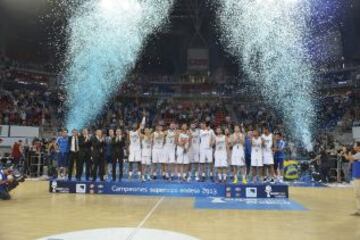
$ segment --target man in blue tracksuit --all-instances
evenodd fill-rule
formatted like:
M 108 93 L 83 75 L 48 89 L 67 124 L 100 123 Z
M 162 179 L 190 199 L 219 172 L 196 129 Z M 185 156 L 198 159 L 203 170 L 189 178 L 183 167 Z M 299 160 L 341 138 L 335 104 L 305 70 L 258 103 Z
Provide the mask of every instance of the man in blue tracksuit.
M 285 161 L 285 140 L 284 142 L 282 133 L 278 132 L 275 137 L 276 137 L 275 147 L 274 162 L 274 168 L 276 172 L 277 176 L 277 177 L 280 182 L 283 181 L 284 159 Z
M 67 130 L 63 129 L 61 133 L 61 136 L 57 138 L 56 143 L 58 146 L 58 151 L 59 149 L 58 156 L 58 164 L 57 162 L 58 170 L 58 177 L 63 179 L 65 178 L 68 165 L 69 145 L 69 139 Z
M 251 142 L 252 135 L 251 137 L 252 131 L 250 131 L 246 134 L 245 139 L 245 149 L 244 147 L 245 154 L 246 172 L 247 177 L 250 173 L 251 165 L 251 149 L 252 151 Z

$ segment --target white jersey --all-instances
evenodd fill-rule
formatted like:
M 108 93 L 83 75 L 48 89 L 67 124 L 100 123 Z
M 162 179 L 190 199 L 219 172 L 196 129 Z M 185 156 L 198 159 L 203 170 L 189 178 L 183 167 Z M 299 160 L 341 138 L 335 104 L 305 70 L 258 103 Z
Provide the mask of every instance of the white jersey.
M 151 156 L 151 138 L 143 138 L 142 141 L 142 156 L 147 156 L 147 157 Z
M 168 130 L 166 135 L 165 148 L 175 149 L 176 146 L 175 141 L 176 132 L 173 130 Z
M 135 149 L 139 148 L 140 149 L 141 147 L 140 136 L 138 132 L 139 131 L 131 131 L 129 132 L 130 144 L 130 148 L 134 148 Z
M 257 139 L 254 137 L 252 139 L 252 151 L 255 153 L 261 153 L 262 147 L 262 140 L 259 136 Z
M 263 151 L 266 152 L 272 152 L 273 140 L 273 136 L 270 132 L 270 134 L 266 136 L 267 135 L 263 134 L 262 133 L 261 138 L 264 144 L 263 147 Z
M 158 132 L 154 132 L 153 135 L 153 148 L 156 149 L 162 149 L 164 144 L 164 136 L 163 136 L 159 133 Z
M 244 166 L 245 164 L 244 148 L 243 143 L 240 143 L 241 138 L 242 139 L 244 140 L 244 136 L 242 133 L 236 134 L 238 133 L 234 133 L 231 137 L 232 144 L 233 146 L 231 154 L 231 165 L 236 166 Z
M 200 129 L 194 129 L 196 130 L 191 130 L 192 139 L 191 143 L 192 149 L 197 150 L 200 148 Z
M 244 139 L 244 135 L 241 133 L 237 134 L 235 133 L 231 135 L 231 140 L 233 147 L 233 149 L 242 149 L 244 148 L 243 143 L 240 143 L 241 138 L 243 141 Z
M 214 155 L 215 159 L 215 163 L 214 165 L 216 168 L 221 167 L 227 167 L 227 160 L 226 141 L 226 136 L 224 135 L 220 135 L 222 136 L 217 136 L 215 137 L 215 141 L 216 145 L 215 146 L 215 151 Z
M 212 129 L 207 129 L 209 130 L 200 130 L 200 149 L 210 149 L 211 147 L 211 140 L 215 135 Z
M 190 138 L 188 134 L 184 133 L 180 133 L 178 139 L 179 143 L 180 143 L 182 144 L 177 147 L 188 149 L 189 145 L 189 140 Z
M 215 141 L 216 144 L 215 151 L 222 151 L 226 152 L 226 139 L 225 135 L 221 135 L 223 136 L 216 136 Z
M 273 136 L 271 133 L 268 135 L 262 134 L 261 138 L 262 138 L 264 144 L 263 145 L 263 149 L 262 147 L 263 153 L 263 163 L 266 165 L 273 165 L 274 163 L 273 153 L 272 149 L 273 143 Z
M 253 136 L 252 141 L 251 158 L 251 166 L 255 167 L 259 167 L 263 166 L 262 146 L 262 141 L 261 137 L 255 138 Z

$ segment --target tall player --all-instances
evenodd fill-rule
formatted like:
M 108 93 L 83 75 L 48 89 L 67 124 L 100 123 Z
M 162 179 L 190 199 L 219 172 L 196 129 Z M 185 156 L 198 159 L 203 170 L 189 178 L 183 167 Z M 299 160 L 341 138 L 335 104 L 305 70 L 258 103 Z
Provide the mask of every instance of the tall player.
M 215 167 L 217 170 L 218 176 L 218 180 L 221 182 L 226 182 L 227 174 L 227 163 L 228 143 L 228 138 L 224 135 L 222 130 L 220 126 L 216 128 L 215 147 L 215 151 L 214 155 L 215 159 Z
M 275 173 L 274 172 L 274 165 L 273 146 L 273 135 L 274 134 L 270 133 L 269 129 L 266 125 L 263 129 L 264 129 L 263 133 L 261 136 L 262 142 L 262 146 L 263 160 L 265 176 L 266 176 L 264 180 L 267 181 L 274 182 Z
M 201 123 L 200 138 L 200 160 L 199 158 L 200 166 L 200 170 L 202 181 L 204 181 L 206 176 L 206 168 L 209 167 L 210 175 L 210 177 L 212 177 L 212 173 L 213 167 L 212 169 L 213 161 L 213 151 L 212 147 L 214 143 L 215 139 L 215 135 L 213 131 L 210 127 L 208 122 L 204 122 L 206 123 Z
M 151 129 L 149 128 L 145 128 L 144 133 L 145 134 L 141 134 L 141 147 L 142 145 L 141 154 L 141 169 L 142 181 L 150 180 L 151 179 L 150 175 L 151 167 L 151 161 L 152 141 L 152 136 Z
M 161 170 L 163 179 L 167 178 L 166 177 L 166 159 L 163 152 L 164 150 L 165 133 L 164 133 L 161 125 L 157 123 L 155 131 L 152 135 L 152 143 L 153 147 L 152 152 L 153 174 L 153 178 L 156 179 L 157 175 L 157 165 L 162 165 L 160 166 Z
M 244 150 L 245 136 L 241 130 L 240 126 L 235 124 L 234 129 L 234 133 L 230 136 L 232 148 L 231 160 L 231 164 L 234 178 L 233 183 L 236 184 L 238 183 L 238 173 L 240 167 L 242 178 L 242 183 L 245 184 L 247 183 L 246 176 L 245 152 Z
M 128 135 L 130 145 L 129 146 L 129 160 L 128 158 L 129 164 L 129 169 L 128 176 L 130 180 L 131 178 L 134 170 L 134 166 L 136 166 L 138 171 L 138 177 L 142 176 L 141 175 L 139 163 L 141 162 L 141 131 L 144 127 L 145 123 L 145 118 L 144 116 L 140 125 L 136 124 L 133 125 L 133 129 L 129 132 L 129 137 Z
M 252 169 L 253 181 L 256 182 L 257 176 L 259 176 L 261 180 L 262 176 L 263 161 L 262 150 L 262 145 L 263 145 L 261 137 L 260 138 L 259 133 L 256 129 L 255 131 L 254 129 L 253 134 L 251 141 L 251 163 Z
M 176 164 L 175 157 L 176 145 L 176 141 L 175 143 L 177 133 L 176 132 L 176 125 L 173 121 L 171 124 L 170 122 L 169 129 L 165 132 L 166 136 L 165 138 L 164 153 L 165 162 L 168 166 L 168 169 L 167 169 L 165 174 L 167 179 L 168 177 L 169 179 L 168 171 L 170 171 L 172 179 L 174 176 Z
M 199 181 L 199 168 L 200 148 L 200 130 L 201 129 L 197 128 L 196 123 L 192 123 L 191 126 L 190 135 L 191 133 L 191 142 L 189 151 L 188 156 L 193 169 L 195 170 L 195 180 L 198 181 Z
M 177 148 L 176 152 L 177 158 L 177 168 L 178 178 L 183 180 L 184 181 L 188 180 L 189 182 L 191 179 L 191 174 L 189 170 L 189 165 L 190 161 L 189 160 L 188 153 L 190 146 L 190 133 L 187 128 L 187 124 L 182 124 L 181 129 L 177 138 Z

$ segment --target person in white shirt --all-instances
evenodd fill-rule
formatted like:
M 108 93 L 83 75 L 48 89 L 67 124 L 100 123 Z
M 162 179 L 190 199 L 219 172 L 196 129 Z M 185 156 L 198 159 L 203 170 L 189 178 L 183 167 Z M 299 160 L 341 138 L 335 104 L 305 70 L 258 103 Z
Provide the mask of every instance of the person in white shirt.
M 201 166 L 200 170 L 202 179 L 203 182 L 205 179 L 206 173 L 206 169 L 208 166 L 210 174 L 209 172 L 209 174 L 212 178 L 213 162 L 213 151 L 212 147 L 214 143 L 215 139 L 215 135 L 212 129 L 210 129 L 209 125 L 210 124 L 206 122 L 201 124 L 200 137 L 200 157 L 199 161 Z
M 274 158 L 273 154 L 274 148 L 274 138 L 272 132 L 271 134 L 268 127 L 264 127 L 263 130 L 263 134 L 261 135 L 262 143 L 262 148 L 263 160 L 265 176 L 266 176 L 264 180 L 267 181 L 274 182 L 275 175 L 274 166 Z
M 171 175 L 171 177 L 174 177 L 175 171 L 176 162 L 175 158 L 176 152 L 176 136 L 177 134 L 176 129 L 176 125 L 174 122 L 170 123 L 169 128 L 165 133 L 166 134 L 165 138 L 164 151 L 163 150 L 165 164 L 167 164 L 168 168 L 165 174 L 166 174 L 166 178 L 169 178 L 168 171 L 170 171 Z
M 138 177 L 142 176 L 141 175 L 140 166 L 141 160 L 141 131 L 144 127 L 145 123 L 145 118 L 144 116 L 140 125 L 136 124 L 133 125 L 133 129 L 129 131 L 128 137 L 129 141 L 129 160 L 128 158 L 129 163 L 128 176 L 130 180 L 131 178 L 136 165 L 138 172 Z
M 253 181 L 256 182 L 257 176 L 259 176 L 261 180 L 262 176 L 263 160 L 262 151 L 262 147 L 263 143 L 258 131 L 256 130 L 253 131 L 253 136 L 251 140 L 251 163 L 252 169 Z
M 196 123 L 192 123 L 191 126 L 190 134 L 191 134 L 190 140 L 191 142 L 189 152 L 188 154 L 192 169 L 196 170 L 195 171 L 195 180 L 198 181 L 199 181 L 199 169 L 200 149 L 200 130 L 201 129 L 197 128 Z
M 156 179 L 157 175 L 157 168 L 160 163 L 160 167 L 163 179 L 167 178 L 166 177 L 166 159 L 163 152 L 164 148 L 165 134 L 162 130 L 162 127 L 159 123 L 156 127 L 155 131 L 152 135 L 152 145 L 153 147 L 152 152 L 153 178 Z
M 245 153 L 244 151 L 245 135 L 243 134 L 239 125 L 235 125 L 234 128 L 234 132 L 230 137 L 230 142 L 232 147 L 231 160 L 231 164 L 234 178 L 233 183 L 236 184 L 238 183 L 238 173 L 240 167 L 242 178 L 242 183 L 247 184 L 246 175 Z
M 187 128 L 187 124 L 182 124 L 181 129 L 181 130 L 177 136 L 177 149 L 176 153 L 177 157 L 177 170 L 178 178 L 183 180 L 183 181 L 187 180 L 190 181 L 191 174 L 189 170 L 189 166 L 190 162 L 188 154 L 191 142 L 190 141 L 190 132 Z
M 222 130 L 220 126 L 216 128 L 215 147 L 215 155 L 214 153 L 215 161 L 215 168 L 217 169 L 218 179 L 221 182 L 226 182 L 227 174 L 227 168 L 228 164 L 227 160 L 228 144 L 228 138 L 224 135 Z
M 141 153 L 141 157 L 142 159 L 141 164 L 141 169 L 142 181 L 150 180 L 150 171 L 149 173 L 151 167 L 152 139 L 152 132 L 150 128 L 145 128 L 144 133 L 145 134 L 141 134 L 141 147 L 142 145 Z

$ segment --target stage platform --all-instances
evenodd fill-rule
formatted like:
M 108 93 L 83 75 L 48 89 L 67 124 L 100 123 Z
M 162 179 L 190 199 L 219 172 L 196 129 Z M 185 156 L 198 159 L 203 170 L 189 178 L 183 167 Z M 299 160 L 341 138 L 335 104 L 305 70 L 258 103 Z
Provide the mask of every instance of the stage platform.
M 71 181 L 54 179 L 49 181 L 49 191 L 52 193 L 66 193 L 89 194 L 101 194 L 124 195 L 164 196 L 181 197 L 216 197 L 239 198 L 289 198 L 288 185 L 279 183 L 273 184 L 268 183 L 250 184 L 243 185 L 243 184 L 218 183 L 208 182 L 181 182 L 157 180 L 153 181 L 143 182 L 135 180 L 123 180 L 119 182 L 103 181 L 104 182 L 80 181 Z

